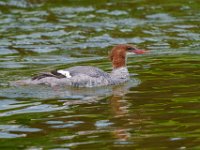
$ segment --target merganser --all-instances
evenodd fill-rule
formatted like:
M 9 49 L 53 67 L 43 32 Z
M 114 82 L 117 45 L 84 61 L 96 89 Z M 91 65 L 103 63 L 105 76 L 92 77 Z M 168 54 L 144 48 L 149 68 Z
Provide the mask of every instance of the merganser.
M 129 74 L 128 70 L 126 66 L 126 61 L 127 55 L 128 53 L 135 54 L 141 54 L 146 53 L 146 50 L 137 49 L 137 48 L 132 45 L 128 44 L 121 44 L 116 46 L 111 50 L 110 55 L 110 61 L 111 59 L 113 69 L 111 73 L 107 73 L 100 69 L 92 66 L 79 66 L 71 67 L 66 69 L 53 71 L 52 72 L 42 73 L 30 79 L 17 81 L 10 83 L 13 85 L 35 85 L 42 84 L 52 86 L 62 85 L 63 86 L 84 87 L 94 87 L 111 85 L 115 85 L 123 83 L 129 80 Z

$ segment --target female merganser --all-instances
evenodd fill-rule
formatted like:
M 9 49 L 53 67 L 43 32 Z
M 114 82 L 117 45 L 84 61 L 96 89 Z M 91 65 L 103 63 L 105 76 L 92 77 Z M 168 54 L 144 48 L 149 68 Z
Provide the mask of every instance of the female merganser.
M 129 74 L 128 70 L 126 66 L 126 57 L 127 53 L 136 54 L 142 54 L 146 52 L 145 50 L 141 50 L 136 48 L 132 45 L 126 44 L 122 44 L 115 46 L 111 51 L 110 55 L 110 59 L 112 62 L 113 69 L 111 73 L 107 73 L 100 69 L 95 67 L 89 66 L 77 66 L 62 70 L 58 70 L 47 73 L 41 73 L 41 74 L 30 79 L 17 81 L 10 83 L 13 85 L 34 85 L 43 84 L 53 86 L 60 85 L 64 86 L 83 87 L 93 87 L 111 85 L 116 85 L 122 83 L 123 83 L 129 80 Z

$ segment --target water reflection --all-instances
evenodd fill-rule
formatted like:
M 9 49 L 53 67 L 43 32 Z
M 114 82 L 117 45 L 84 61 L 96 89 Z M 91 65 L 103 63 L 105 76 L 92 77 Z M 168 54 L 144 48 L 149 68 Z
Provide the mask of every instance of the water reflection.
M 18 110 L 22 113 L 36 111 L 37 113 L 36 109 L 40 110 L 49 111 L 60 109 L 64 109 L 67 108 L 66 106 L 81 104 L 98 102 L 99 99 L 107 97 L 113 94 L 114 95 L 122 95 L 131 87 L 137 86 L 140 82 L 136 79 L 122 86 L 119 86 L 118 88 L 110 86 L 109 87 L 85 88 L 62 87 L 56 86 L 58 87 L 52 87 L 37 85 L 39 86 L 22 86 L 17 88 L 15 87 L 9 87 L 2 90 L 1 89 L 0 97 L 2 97 L 8 100 L 1 101 L 3 103 L 7 102 L 8 104 L 5 109 L 10 107 L 14 108 L 28 106 L 32 106 L 25 109 Z M 51 99 L 49 100 L 57 99 L 58 102 L 62 102 L 64 104 L 61 107 L 51 106 L 48 104 L 44 104 L 40 102 L 37 102 L 37 99 L 42 99 L 46 100 Z M 9 113 L 7 112 L 0 115 L 2 116 L 10 114 L 17 114 L 18 111 L 14 110 L 14 113 L 13 110 Z M 35 100 L 30 104 L 29 102 L 25 103 L 24 99 L 28 99 L 26 98 Z M 19 102 L 14 100 L 9 100 L 10 99 L 22 99 L 23 101 Z M 44 109 L 44 108 L 48 108 L 49 109 Z
M 68 138 L 72 139 L 79 136 L 83 135 L 87 135 L 99 133 L 103 133 L 108 132 L 107 128 L 111 127 L 113 128 L 111 132 L 117 142 L 122 142 L 129 141 L 131 134 L 129 133 L 130 129 L 125 127 L 122 127 L 119 123 L 118 119 L 126 121 L 126 124 L 130 124 L 132 120 L 126 117 L 131 115 L 129 112 L 129 107 L 130 103 L 124 98 L 129 91 L 130 93 L 130 88 L 136 87 L 140 84 L 140 80 L 134 79 L 130 82 L 120 86 L 93 89 L 89 89 L 63 88 L 58 87 L 54 88 L 36 86 L 38 87 L 23 87 L 13 90 L 13 89 L 8 93 L 1 93 L 1 97 L 7 98 L 7 106 L 4 105 L 3 109 L 4 111 L 0 113 L 1 117 L 30 113 L 53 112 L 65 110 L 65 114 L 61 115 L 56 115 L 56 114 L 51 117 L 44 118 L 40 121 L 45 121 L 45 125 L 43 124 L 36 127 L 30 127 L 28 128 L 21 126 L 15 124 L 15 120 L 11 125 L 5 124 L 0 126 L 1 133 L 2 137 L 4 136 L 9 138 L 25 137 L 29 135 L 25 132 L 41 132 L 46 131 L 50 127 L 52 131 L 55 129 L 59 129 L 70 130 L 70 128 L 77 128 L 89 122 L 83 119 L 86 114 L 81 114 L 74 112 L 70 115 L 66 115 L 70 113 L 72 108 L 81 107 L 85 105 L 96 105 L 102 101 L 105 97 L 109 97 L 109 106 L 111 109 L 110 119 L 106 120 L 97 120 L 93 125 L 97 128 L 92 131 L 79 131 L 75 134 L 62 136 L 58 138 L 62 141 L 67 141 L 68 144 L 61 145 L 65 147 L 70 147 L 74 145 L 81 145 L 85 143 L 77 143 L 74 141 L 73 143 L 69 143 Z M 18 99 L 18 101 L 12 101 L 13 97 Z M 12 132 L 19 132 L 23 134 L 15 134 Z M 43 102 L 36 100 L 39 99 L 44 99 Z M 15 97 L 13 92 L 17 93 L 16 97 Z M 26 102 L 26 97 L 30 99 Z M 6 90 L 7 92 L 9 91 L 7 88 Z M 2 100 L 1 102 L 5 104 Z
M 121 87 L 114 87 L 112 95 L 109 100 L 110 101 L 111 113 L 112 117 L 111 117 L 113 121 L 112 121 L 115 125 L 115 126 L 112 132 L 115 140 L 116 140 L 115 144 L 120 145 L 120 144 L 124 145 L 131 145 L 135 142 L 133 140 L 134 138 L 132 133 L 133 131 L 135 126 L 133 125 L 138 124 L 139 124 L 142 122 L 142 118 L 141 117 L 138 113 L 138 111 L 132 112 L 131 107 L 133 107 L 131 101 L 134 101 L 134 97 L 131 97 L 129 101 L 127 98 L 127 94 L 136 92 L 137 94 L 137 91 L 134 91 L 134 87 L 136 86 L 125 86 Z M 137 83 L 137 87 L 140 83 L 140 81 L 139 80 L 134 80 L 135 83 Z M 122 124 L 123 122 L 123 126 Z

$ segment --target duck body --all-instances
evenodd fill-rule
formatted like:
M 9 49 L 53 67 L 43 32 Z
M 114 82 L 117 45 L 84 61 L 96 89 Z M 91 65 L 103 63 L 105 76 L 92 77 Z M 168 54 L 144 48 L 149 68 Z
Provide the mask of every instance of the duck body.
M 111 85 L 116 85 L 125 82 L 129 80 L 129 74 L 127 68 L 125 67 L 118 68 L 114 70 L 110 73 L 105 72 L 102 70 L 98 68 L 90 66 L 74 66 L 76 67 L 71 67 L 67 69 L 63 70 L 51 71 L 53 72 L 47 73 L 43 73 L 30 79 L 24 80 L 20 80 L 15 82 L 16 85 L 37 85 L 42 84 L 50 86 L 64 86 L 83 87 L 95 87 Z M 57 72 L 63 72 L 61 73 L 67 72 L 71 76 L 65 76 L 62 74 Z
M 57 86 L 62 86 L 83 87 L 95 87 L 113 85 L 117 85 L 125 82 L 129 80 L 129 74 L 128 70 L 126 66 L 126 55 L 127 49 L 134 51 L 139 49 L 136 49 L 130 45 L 124 45 L 126 44 L 123 45 L 119 45 L 113 48 L 110 55 L 110 58 L 112 62 L 113 68 L 112 72 L 108 73 L 96 67 L 90 66 L 79 66 L 71 67 L 66 69 L 53 71 L 51 72 L 42 73 L 30 79 L 12 82 L 12 85 L 39 85 L 44 84 L 42 85 Z M 140 52 L 142 51 L 141 49 Z

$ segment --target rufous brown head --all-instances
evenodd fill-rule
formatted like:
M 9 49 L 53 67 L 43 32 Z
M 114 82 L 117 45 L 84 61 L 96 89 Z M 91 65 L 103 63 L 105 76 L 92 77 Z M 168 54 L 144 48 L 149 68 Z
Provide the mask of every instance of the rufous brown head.
M 136 54 L 143 54 L 147 52 L 146 50 L 142 50 L 137 48 L 134 46 L 130 44 L 120 44 L 116 46 L 111 50 L 110 55 L 110 59 L 112 62 L 113 67 L 114 69 L 122 67 L 125 67 L 126 65 L 126 57 L 127 53 Z

